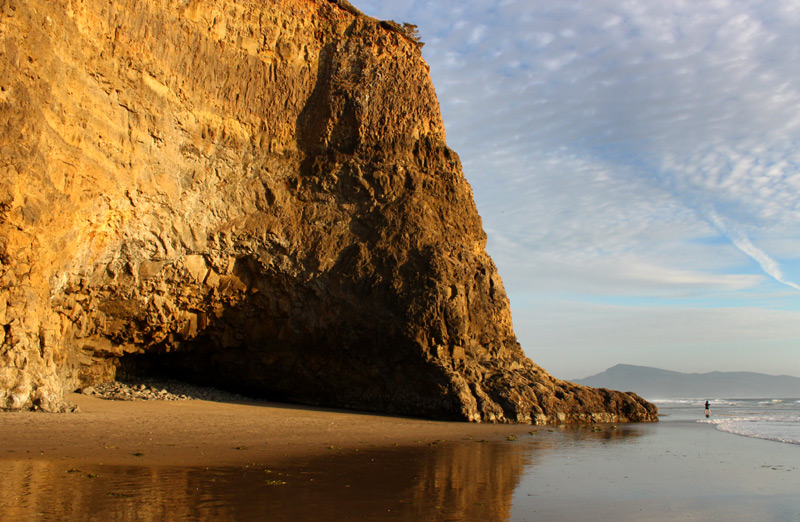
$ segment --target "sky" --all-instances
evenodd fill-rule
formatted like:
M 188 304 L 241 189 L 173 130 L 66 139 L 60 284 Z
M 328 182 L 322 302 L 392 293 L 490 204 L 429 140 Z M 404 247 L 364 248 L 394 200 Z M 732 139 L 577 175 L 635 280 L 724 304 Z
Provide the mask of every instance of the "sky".
M 510 300 L 515 332 L 527 356 L 559 378 L 584 378 L 621 362 L 685 372 L 749 371 L 800 376 L 800 35 L 800 4 L 793 0 L 563 0 L 492 1 L 484 0 L 354 0 L 353 4 L 369 16 L 417 24 L 446 127 L 448 146 L 458 153 L 488 235 L 487 250 L 496 263 Z

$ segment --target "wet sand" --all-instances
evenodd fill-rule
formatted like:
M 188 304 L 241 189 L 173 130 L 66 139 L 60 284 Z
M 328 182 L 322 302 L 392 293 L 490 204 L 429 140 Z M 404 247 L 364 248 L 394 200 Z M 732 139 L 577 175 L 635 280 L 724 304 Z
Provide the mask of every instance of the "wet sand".
M 102 520 L 329 521 L 350 520 L 625 521 L 629 520 L 800 521 L 800 446 L 757 440 L 719 432 L 710 425 L 666 419 L 662 423 L 606 426 L 599 430 L 586 426 L 554 428 L 449 423 L 268 404 L 174 403 L 118 403 L 77 396 L 83 412 L 75 415 L 17 413 L 0 415 L 0 477 L 0 520 Z
M 626 435 L 620 440 L 599 440 L 583 435 L 562 442 L 558 450 L 550 451 L 538 464 L 527 468 L 515 492 L 511 520 L 656 521 L 688 520 L 729 522 L 734 521 L 749 522 L 753 521 L 800 522 L 800 446 L 739 436 L 718 431 L 713 426 L 692 421 L 674 421 L 667 418 L 655 425 L 628 425 L 622 428 Z

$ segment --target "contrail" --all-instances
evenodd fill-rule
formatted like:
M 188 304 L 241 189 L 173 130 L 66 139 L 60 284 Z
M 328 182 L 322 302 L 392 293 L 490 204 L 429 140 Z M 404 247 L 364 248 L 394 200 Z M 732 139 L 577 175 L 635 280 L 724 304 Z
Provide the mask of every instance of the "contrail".
M 759 264 L 762 270 L 777 281 L 800 291 L 800 285 L 785 278 L 777 261 L 771 257 L 765 252 L 756 246 L 742 233 L 726 226 L 719 216 L 713 210 L 709 210 L 707 214 L 715 228 L 730 240 L 735 247 Z

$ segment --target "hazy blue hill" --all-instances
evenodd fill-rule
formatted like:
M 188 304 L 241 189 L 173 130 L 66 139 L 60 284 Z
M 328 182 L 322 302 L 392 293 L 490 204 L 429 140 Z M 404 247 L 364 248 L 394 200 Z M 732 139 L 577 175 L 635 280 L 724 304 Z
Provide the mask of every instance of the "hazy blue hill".
M 607 388 L 626 391 L 632 391 L 647 399 L 678 398 L 777 398 L 800 397 L 800 378 L 784 375 L 776 376 L 752 372 L 738 372 L 682 373 L 649 367 L 619 364 L 600 373 L 586 378 L 572 380 L 576 383 L 593 387 Z

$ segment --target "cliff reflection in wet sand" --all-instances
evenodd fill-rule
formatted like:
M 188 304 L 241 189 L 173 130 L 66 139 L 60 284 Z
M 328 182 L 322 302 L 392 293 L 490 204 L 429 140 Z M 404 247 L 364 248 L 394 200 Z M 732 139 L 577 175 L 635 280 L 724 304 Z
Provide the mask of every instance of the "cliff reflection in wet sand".
M 543 430 L 538 436 L 530 436 L 508 443 L 469 441 L 433 443 L 427 447 L 365 450 L 312 458 L 273 468 L 263 465 L 228 468 L 198 468 L 74 465 L 67 461 L 0 461 L 0 472 L 4 478 L 0 494 L 0 520 L 216 520 L 324 521 L 343 520 L 473 520 L 502 521 L 510 519 L 513 494 L 526 468 L 571 437 L 569 431 L 549 432 Z M 590 437 L 598 442 L 612 433 Z M 587 437 L 585 431 L 575 437 Z
M 89 466 L 73 466 L 67 461 L 0 461 L 3 485 L 0 489 L 0 519 L 5 520 L 250 520 L 297 521 L 390 518 L 396 520 L 508 520 L 512 495 L 520 477 L 529 447 L 521 444 L 495 444 L 464 442 L 438 444 L 423 448 L 366 451 L 345 455 L 332 455 L 274 469 L 261 466 L 234 468 L 181 468 Z

